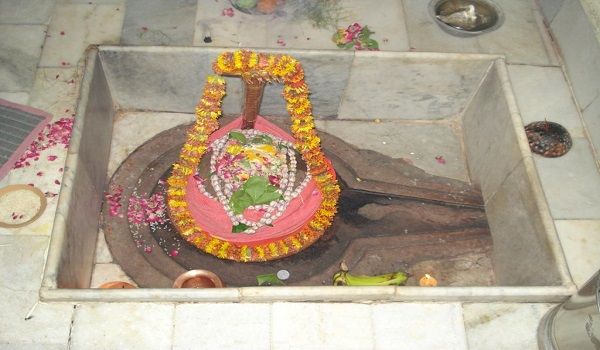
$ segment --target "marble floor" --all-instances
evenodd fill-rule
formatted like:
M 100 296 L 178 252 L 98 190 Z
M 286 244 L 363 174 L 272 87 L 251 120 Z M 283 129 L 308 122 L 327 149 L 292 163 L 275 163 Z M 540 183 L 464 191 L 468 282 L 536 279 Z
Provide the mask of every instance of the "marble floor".
M 16 229 L 0 229 L 0 305 L 4 314 L 0 319 L 0 349 L 238 349 L 242 347 L 250 349 L 536 349 L 536 330 L 539 320 L 555 304 L 541 303 L 472 303 L 450 302 L 407 303 L 129 303 L 41 302 L 38 295 L 49 243 L 67 149 L 59 145 L 43 151 L 38 160 L 27 167 L 15 169 L 0 181 L 0 186 L 28 182 L 48 193 L 48 206 L 42 217 L 29 226 Z M 37 107 L 53 114 L 54 121 L 75 116 L 85 49 L 90 45 L 98 44 L 337 49 L 331 39 L 332 29 L 316 29 L 305 21 L 291 23 L 283 17 L 260 21 L 233 9 L 226 0 L 155 0 L 0 0 L 0 98 Z M 589 135 L 599 131 L 588 129 L 582 119 L 559 54 L 543 21 L 543 16 L 533 0 L 495 0 L 510 15 L 503 26 L 495 32 L 475 38 L 463 39 L 452 37 L 440 30 L 427 16 L 425 0 L 380 0 L 375 8 L 366 0 L 341 0 L 343 12 L 339 22 L 341 28 L 358 21 L 371 27 L 382 51 L 493 53 L 504 55 L 523 122 L 547 119 L 560 122 L 569 129 L 574 139 L 574 147 L 564 158 L 550 159 L 533 157 L 573 280 L 580 287 L 600 266 L 600 173 Z M 93 283 L 120 273 L 107 252 L 100 251 L 95 258 L 100 270 Z M 213 42 L 204 42 L 208 32 Z

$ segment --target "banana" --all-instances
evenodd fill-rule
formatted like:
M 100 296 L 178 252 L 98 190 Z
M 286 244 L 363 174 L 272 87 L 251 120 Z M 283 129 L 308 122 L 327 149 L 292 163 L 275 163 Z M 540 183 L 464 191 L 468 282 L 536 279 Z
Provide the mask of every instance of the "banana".
M 338 285 L 355 286 L 382 286 L 401 285 L 405 283 L 409 276 L 406 272 L 400 271 L 393 273 L 371 276 L 357 275 L 353 275 L 343 269 L 333 275 L 333 285 L 338 286 Z

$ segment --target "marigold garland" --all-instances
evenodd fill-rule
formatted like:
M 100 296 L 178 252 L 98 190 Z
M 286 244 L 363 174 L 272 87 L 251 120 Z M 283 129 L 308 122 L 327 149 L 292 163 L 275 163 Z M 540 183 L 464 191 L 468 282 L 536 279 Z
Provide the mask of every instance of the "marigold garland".
M 294 254 L 314 243 L 331 224 L 337 210 L 337 203 L 340 191 L 331 163 L 324 156 L 320 146 L 320 139 L 316 134 L 308 88 L 304 79 L 304 70 L 298 61 L 287 55 L 270 55 L 243 50 L 221 53 L 213 65 L 214 72 L 220 75 L 239 75 L 248 83 L 260 81 L 271 82 L 275 81 L 284 83 L 283 93 L 292 122 L 291 129 L 296 148 L 301 154 L 322 195 L 323 199 L 318 209 L 309 221 L 297 231 L 285 238 L 271 242 L 252 246 L 235 244 L 215 237 L 198 226 L 189 210 L 185 198 L 187 182 L 199 164 L 202 157 L 208 148 L 209 135 L 219 128 L 217 120 L 222 115 L 221 108 L 222 100 L 225 95 L 225 80 L 219 76 L 209 76 L 201 99 L 196 108 L 196 123 L 188 130 L 186 142 L 181 150 L 178 162 L 173 165 L 172 173 L 168 180 L 167 202 L 172 222 L 184 239 L 203 251 L 221 258 L 244 262 L 272 260 Z

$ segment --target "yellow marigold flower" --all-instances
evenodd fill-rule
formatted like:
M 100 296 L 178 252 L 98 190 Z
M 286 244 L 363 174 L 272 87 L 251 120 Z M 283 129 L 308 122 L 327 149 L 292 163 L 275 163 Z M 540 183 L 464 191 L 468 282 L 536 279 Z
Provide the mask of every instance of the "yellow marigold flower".
M 257 148 L 269 154 L 275 155 L 277 152 L 277 150 L 275 146 L 268 144 L 264 144 L 257 147 Z
M 240 153 L 242 149 L 242 146 L 237 144 L 231 144 L 227 146 L 226 151 L 228 153 L 235 156 L 236 155 Z
M 272 257 L 278 257 L 279 255 L 278 248 L 277 250 L 277 245 L 271 242 L 271 243 L 268 244 L 268 247 L 270 251 Z

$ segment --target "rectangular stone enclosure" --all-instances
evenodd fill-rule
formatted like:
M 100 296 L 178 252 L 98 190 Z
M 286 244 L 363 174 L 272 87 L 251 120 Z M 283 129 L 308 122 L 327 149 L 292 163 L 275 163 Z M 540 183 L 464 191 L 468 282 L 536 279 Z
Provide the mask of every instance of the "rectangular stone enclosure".
M 166 289 L 152 288 L 121 290 L 89 289 L 104 192 L 110 176 L 109 161 L 115 116 L 126 112 L 193 113 L 207 75 L 213 74 L 211 65 L 223 48 L 109 47 L 90 48 L 85 67 L 76 117 L 41 293 L 43 300 L 149 301 L 353 301 L 429 300 L 490 301 L 560 301 L 572 293 L 574 289 L 538 177 L 511 87 L 503 57 L 491 55 L 333 51 L 263 50 L 272 53 L 286 53 L 298 59 L 304 66 L 318 127 L 344 139 L 358 147 L 376 150 L 395 158 L 414 154 L 414 164 L 433 174 L 470 182 L 480 187 L 493 241 L 492 261 L 495 278 L 495 286 L 449 287 L 426 288 L 416 287 L 334 287 L 330 286 L 265 288 L 253 287 L 210 289 Z M 444 133 L 429 135 L 439 124 L 451 131 L 453 141 L 440 144 L 455 162 L 448 162 L 448 168 L 436 167 L 432 151 L 415 146 L 421 142 L 425 148 L 446 137 Z M 262 115 L 287 115 L 279 84 L 266 87 L 261 109 Z M 242 102 L 242 87 L 239 78 L 226 78 L 228 85 L 223 107 L 225 114 L 239 114 Z M 386 148 L 385 136 L 398 141 L 402 147 Z M 357 134 L 368 135 L 355 140 Z M 403 151 L 414 146 L 414 152 Z

